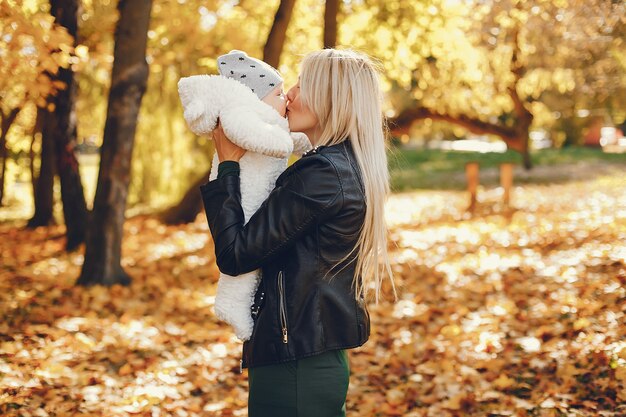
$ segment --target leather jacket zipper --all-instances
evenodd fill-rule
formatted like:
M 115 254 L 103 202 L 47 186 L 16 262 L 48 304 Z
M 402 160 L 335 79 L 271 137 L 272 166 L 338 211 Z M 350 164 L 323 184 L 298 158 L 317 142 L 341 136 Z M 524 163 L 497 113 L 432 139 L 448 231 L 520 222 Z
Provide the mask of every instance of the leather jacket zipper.
M 278 275 L 278 281 L 279 303 L 279 313 L 282 332 L 282 340 L 284 344 L 288 343 L 288 334 L 286 312 L 286 305 L 284 289 L 284 278 L 283 273 L 281 270 Z

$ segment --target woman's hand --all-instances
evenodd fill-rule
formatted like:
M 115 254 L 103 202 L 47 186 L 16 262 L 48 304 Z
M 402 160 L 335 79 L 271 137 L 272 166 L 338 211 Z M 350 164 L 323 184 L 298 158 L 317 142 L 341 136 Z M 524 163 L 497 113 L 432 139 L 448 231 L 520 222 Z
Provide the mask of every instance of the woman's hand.
M 225 134 L 221 125 L 218 123 L 216 128 L 213 131 L 213 139 L 215 143 L 215 146 L 219 161 L 221 162 L 226 161 L 239 161 L 244 154 L 245 154 L 246 150 L 232 143 Z

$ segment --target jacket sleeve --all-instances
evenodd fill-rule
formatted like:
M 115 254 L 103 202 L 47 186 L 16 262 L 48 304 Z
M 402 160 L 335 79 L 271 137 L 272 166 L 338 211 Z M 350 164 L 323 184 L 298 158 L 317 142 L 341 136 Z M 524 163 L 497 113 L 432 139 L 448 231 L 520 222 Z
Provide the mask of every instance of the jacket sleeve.
M 205 211 L 214 242 L 217 264 L 221 272 L 233 276 L 252 271 L 290 247 L 304 234 L 311 230 L 315 224 L 321 222 L 337 213 L 343 203 L 341 183 L 336 169 L 330 160 L 320 153 L 300 159 L 281 183 L 272 192 L 250 219 L 248 223 L 244 225 L 244 213 L 241 205 L 240 178 L 235 175 L 228 175 L 200 186 Z

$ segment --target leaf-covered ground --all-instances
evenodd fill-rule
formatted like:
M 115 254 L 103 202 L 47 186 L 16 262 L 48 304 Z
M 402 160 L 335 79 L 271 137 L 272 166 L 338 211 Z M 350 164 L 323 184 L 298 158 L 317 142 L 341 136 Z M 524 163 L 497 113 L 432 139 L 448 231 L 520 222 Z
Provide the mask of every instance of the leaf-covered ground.
M 395 305 L 390 300 L 371 306 L 372 337 L 364 347 L 350 351 L 352 375 L 348 399 L 349 416 L 622 416 L 626 414 L 626 176 L 613 176 L 563 184 L 517 188 L 513 195 L 513 210 L 499 206 L 499 190 L 483 190 L 478 211 L 472 215 L 465 213 L 466 195 L 460 192 L 421 192 L 393 196 L 388 205 L 392 252 L 401 297 Z M 217 274 L 205 218 L 201 214 L 193 225 L 167 228 L 151 217 L 135 217 L 126 222 L 123 264 L 134 280 L 130 287 L 74 287 L 83 254 L 63 254 L 63 227 L 24 231 L 10 225 L 0 225 L 0 414 L 10 416 L 246 416 L 247 375 L 238 373 L 240 347 L 229 328 L 217 321 L 212 312 Z

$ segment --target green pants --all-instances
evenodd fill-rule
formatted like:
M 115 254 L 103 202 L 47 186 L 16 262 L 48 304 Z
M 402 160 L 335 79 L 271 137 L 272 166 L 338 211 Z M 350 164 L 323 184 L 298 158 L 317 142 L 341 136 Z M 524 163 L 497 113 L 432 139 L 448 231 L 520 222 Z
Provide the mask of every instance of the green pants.
M 249 401 L 248 412 L 250 417 L 345 417 L 345 403 L 349 382 L 350 369 L 346 350 L 333 350 L 322 354 L 290 362 L 274 365 L 255 367 L 249 369 Z

